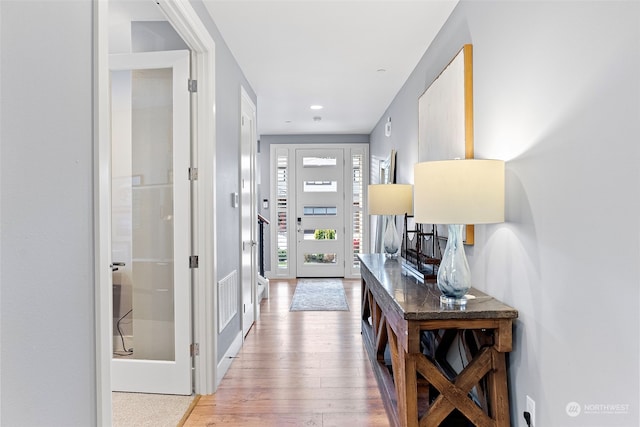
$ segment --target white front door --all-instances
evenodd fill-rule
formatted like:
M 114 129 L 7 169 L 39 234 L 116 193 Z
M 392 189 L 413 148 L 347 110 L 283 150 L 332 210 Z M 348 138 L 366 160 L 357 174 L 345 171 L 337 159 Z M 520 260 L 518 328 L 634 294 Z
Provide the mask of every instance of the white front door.
M 343 277 L 345 269 L 345 246 L 344 153 L 343 148 L 331 149 L 296 149 L 296 212 L 295 223 L 297 235 L 296 241 L 297 277 Z
M 255 320 L 255 308 L 257 289 L 257 222 L 256 173 L 256 114 L 254 104 L 243 90 L 241 96 L 241 159 L 240 163 L 241 169 L 241 230 L 242 250 L 241 255 L 242 271 L 241 275 L 242 287 L 242 301 L 243 315 L 242 319 L 243 337 L 248 333 Z
M 189 51 L 173 51 L 110 55 L 112 144 L 112 261 L 117 268 L 113 273 L 114 299 L 114 339 L 112 365 L 112 390 L 187 395 L 192 393 L 190 344 L 191 340 L 191 275 L 189 264 L 191 242 L 190 219 L 191 203 L 188 171 L 190 164 L 190 105 L 188 88 L 189 70 Z

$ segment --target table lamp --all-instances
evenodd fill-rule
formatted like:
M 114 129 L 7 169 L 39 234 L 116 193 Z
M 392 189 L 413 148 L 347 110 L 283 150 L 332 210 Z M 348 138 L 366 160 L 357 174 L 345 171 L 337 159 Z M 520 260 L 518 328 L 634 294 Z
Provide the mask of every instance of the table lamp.
M 396 227 L 395 215 L 413 214 L 413 186 L 409 184 L 374 184 L 368 186 L 368 213 L 371 215 L 383 215 L 387 216 L 383 241 L 384 251 L 387 257 L 396 258 L 400 250 L 400 246 L 401 242 Z
M 414 168 L 414 218 L 416 223 L 439 224 L 448 225 L 448 238 L 437 276 L 437 285 L 442 293 L 440 300 L 442 304 L 463 306 L 467 303 L 466 293 L 471 288 L 470 272 L 464 249 L 462 232 L 464 224 L 476 224 L 504 222 L 504 161 L 496 160 L 467 159 L 463 160 L 430 161 L 416 164 Z

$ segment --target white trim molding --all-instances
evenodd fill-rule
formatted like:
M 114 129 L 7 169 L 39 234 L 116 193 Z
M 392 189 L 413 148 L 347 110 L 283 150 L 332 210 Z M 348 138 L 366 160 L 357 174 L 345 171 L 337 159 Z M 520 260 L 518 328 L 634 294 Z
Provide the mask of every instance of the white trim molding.
M 110 272 L 111 247 L 110 204 L 110 160 L 111 154 L 110 139 L 108 41 L 108 1 L 93 0 L 94 20 L 94 43 L 93 48 L 94 74 L 93 78 L 94 102 L 93 110 L 94 124 L 94 177 L 93 182 L 94 190 L 94 263 L 94 276 L 96 364 L 96 421 L 98 426 L 112 426 L 111 366 L 112 350 L 112 294 Z
M 194 271 L 193 292 L 193 341 L 199 343 L 200 355 L 194 357 L 194 382 L 195 392 L 199 394 L 212 394 L 215 390 L 217 343 L 217 318 L 214 314 L 214 309 L 217 305 L 215 288 L 217 249 L 214 234 L 216 227 L 215 205 L 216 197 L 215 174 L 216 131 L 215 86 L 215 42 L 198 16 L 188 0 L 155 0 L 163 11 L 175 29 L 191 49 L 195 66 L 194 73 L 198 81 L 197 102 L 197 117 L 193 136 L 194 166 L 198 168 L 198 179 L 195 184 L 193 209 L 194 215 L 193 232 L 194 248 L 201 261 L 198 269 Z

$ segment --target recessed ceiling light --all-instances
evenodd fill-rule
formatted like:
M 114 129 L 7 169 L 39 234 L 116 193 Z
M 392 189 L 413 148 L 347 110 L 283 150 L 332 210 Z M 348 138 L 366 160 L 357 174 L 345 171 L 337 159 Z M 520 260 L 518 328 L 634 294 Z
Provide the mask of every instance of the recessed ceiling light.
M 311 104 L 310 109 L 315 110 L 319 110 L 323 109 L 323 106 L 321 105 L 312 105 Z

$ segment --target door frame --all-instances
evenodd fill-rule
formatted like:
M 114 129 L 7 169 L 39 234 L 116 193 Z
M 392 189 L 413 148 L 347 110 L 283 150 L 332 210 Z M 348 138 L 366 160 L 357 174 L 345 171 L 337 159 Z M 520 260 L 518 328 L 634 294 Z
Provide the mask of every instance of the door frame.
M 344 171 L 345 181 L 345 198 L 352 196 L 352 176 L 353 166 L 349 164 L 354 155 L 362 155 L 361 175 L 360 179 L 363 186 L 362 190 L 362 230 L 369 230 L 369 217 L 363 209 L 367 204 L 367 193 L 365 189 L 369 179 L 370 160 L 368 143 L 345 143 L 335 142 L 331 143 L 271 143 L 268 162 L 270 180 L 269 196 L 272 201 L 269 212 L 271 220 L 270 235 L 270 260 L 271 268 L 268 275 L 273 278 L 297 278 L 297 270 L 294 252 L 296 234 L 295 221 L 295 208 L 297 200 L 295 186 L 296 179 L 295 166 L 295 153 L 297 149 L 306 149 L 341 148 L 345 150 L 345 166 Z M 278 156 L 287 156 L 287 204 L 284 212 L 286 213 L 287 257 L 288 262 L 287 267 L 280 269 L 278 265 L 278 196 L 277 192 L 278 182 Z M 345 223 L 346 235 L 353 236 L 354 231 L 351 219 L 355 209 L 350 203 L 345 203 Z M 356 278 L 360 277 L 359 269 L 345 266 L 344 278 Z M 345 260 L 351 259 L 353 247 L 345 239 Z M 363 231 L 359 249 L 368 248 L 368 233 Z
M 215 391 L 217 340 L 217 319 L 214 315 L 217 296 L 213 291 L 217 269 L 217 246 L 213 237 L 216 226 L 215 208 L 216 204 L 215 167 L 216 137 L 215 90 L 215 42 L 191 5 L 188 0 L 152 0 L 160 7 L 167 19 L 189 47 L 192 55 L 192 73 L 198 78 L 198 90 L 195 102 L 197 109 L 192 136 L 192 151 L 193 165 L 198 168 L 198 179 L 193 186 L 193 243 L 196 253 L 201 261 L 198 269 L 193 270 L 192 308 L 193 322 L 193 341 L 199 344 L 199 355 L 193 358 L 194 377 L 193 381 L 195 393 L 210 394 Z M 112 422 L 111 375 L 112 327 L 111 310 L 112 306 L 110 196 L 110 148 L 109 89 L 109 35 L 108 0 L 93 0 L 94 22 L 94 213 L 95 252 L 94 263 L 96 348 L 95 348 L 97 407 L 97 425 L 109 426 Z

